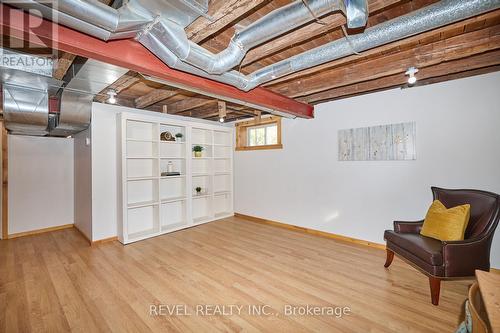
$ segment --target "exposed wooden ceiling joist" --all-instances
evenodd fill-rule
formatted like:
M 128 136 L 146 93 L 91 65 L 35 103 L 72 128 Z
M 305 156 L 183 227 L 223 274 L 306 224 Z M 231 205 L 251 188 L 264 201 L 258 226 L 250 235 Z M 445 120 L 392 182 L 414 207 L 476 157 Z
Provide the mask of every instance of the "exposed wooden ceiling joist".
M 432 42 L 437 41 L 457 33 L 457 31 L 467 32 L 483 28 L 486 24 L 491 25 L 495 25 L 497 20 L 500 16 L 500 10 L 477 16 L 472 18 L 430 31 L 399 41 L 387 44 L 380 47 L 365 51 L 357 55 L 348 56 L 337 60 L 283 77 L 264 85 L 273 88 L 278 86 L 276 84 L 298 80 L 298 78 L 307 77 L 332 68 L 363 61 L 383 54 L 398 52 L 402 50 L 411 48 L 417 44 L 423 45 Z
M 101 91 L 95 98 L 95 100 L 102 103 L 108 98 L 107 91 L 111 89 L 115 90 L 118 94 L 124 90 L 129 88 L 141 80 L 140 74 L 130 71 L 118 79 L 112 84 L 106 88 Z
M 62 80 L 65 75 L 72 64 L 76 56 L 70 53 L 66 52 L 61 52 L 59 56 L 55 62 L 54 67 L 53 74 L 53 78 L 57 79 L 58 80 Z
M 167 99 L 176 95 L 180 93 L 178 89 L 172 89 L 162 88 L 160 89 L 155 89 L 149 93 L 145 95 L 135 98 L 135 104 L 136 108 L 145 108 L 163 100 Z
M 442 81 L 497 70 L 500 65 L 494 58 L 500 50 L 500 9 L 367 51 L 340 59 L 280 78 L 265 85 L 269 89 L 308 103 L 316 103 L 406 85 L 405 70 L 412 65 L 420 68 L 418 85 Z M 275 9 L 288 4 L 294 0 L 212 0 L 208 14 L 215 18 L 213 22 L 201 16 L 185 29 L 191 40 L 216 53 L 227 47 L 230 39 L 239 26 L 246 26 Z M 219 116 L 216 99 L 180 89 L 176 92 L 170 87 L 143 81 L 128 73 L 133 78 L 119 80 L 109 87 L 122 92 L 124 102 L 140 108 L 213 120 L 218 120 Z M 337 12 L 320 18 L 326 25 L 314 21 L 250 50 L 238 70 L 247 73 L 344 36 L 340 27 L 345 24 L 345 17 Z M 438 0 L 368 0 L 370 9 L 369 26 L 373 26 L 436 2 Z M 256 111 L 246 106 L 227 102 L 227 121 L 254 116 Z M 349 31 L 349 33 L 359 33 L 362 31 Z M 106 95 L 99 98 L 105 100 Z
M 403 73 L 410 66 L 421 68 L 452 60 L 458 59 L 495 49 L 500 47 L 500 25 L 461 35 L 426 45 L 419 45 L 405 51 L 361 62 L 351 66 L 334 68 L 295 82 L 287 82 L 275 88 L 279 92 L 291 97 L 300 97 L 341 86 L 374 79 L 392 74 Z
M 420 69 L 418 73 L 418 85 L 434 83 L 476 75 L 487 73 L 500 69 L 500 50 L 497 50 L 465 58 L 442 63 L 432 66 Z M 300 99 L 313 104 L 345 97 L 349 97 L 376 91 L 385 90 L 406 85 L 407 77 L 400 73 L 340 87 L 307 96 Z
M 241 66 L 244 66 L 271 55 L 295 44 L 296 45 L 311 39 L 317 36 L 320 36 L 346 23 L 346 18 L 340 13 L 336 13 L 321 19 L 321 23 L 315 22 L 295 30 L 286 35 L 286 38 L 278 38 L 255 48 L 249 51 L 243 61 Z M 379 11 L 401 1 L 402 0 L 373 0 L 369 2 L 369 8 L 371 13 Z
M 197 43 L 217 33 L 225 28 L 229 25 L 248 13 L 249 11 L 253 10 L 270 1 L 270 0 L 217 0 L 211 2 L 208 14 L 212 17 L 213 21 L 211 21 L 204 17 L 200 17 L 193 22 L 186 28 L 186 32 L 189 39 Z
M 198 108 L 205 106 L 210 104 L 216 106 L 218 101 L 215 99 L 196 97 L 198 98 L 194 98 L 184 99 L 179 101 L 168 105 L 168 114 L 176 114 L 186 112 Z

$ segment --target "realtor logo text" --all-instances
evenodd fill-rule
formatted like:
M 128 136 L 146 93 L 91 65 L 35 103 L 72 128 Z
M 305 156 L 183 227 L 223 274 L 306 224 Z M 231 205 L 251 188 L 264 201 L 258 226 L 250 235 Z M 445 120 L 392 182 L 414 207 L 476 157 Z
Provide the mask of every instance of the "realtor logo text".
M 281 312 L 276 311 L 269 305 L 247 305 L 225 304 L 199 304 L 192 306 L 185 304 L 151 304 L 149 310 L 149 316 L 231 316 L 244 314 L 254 316 L 329 316 L 337 318 L 350 315 L 351 311 L 350 307 L 307 305 L 292 305 L 288 304 L 284 305 Z

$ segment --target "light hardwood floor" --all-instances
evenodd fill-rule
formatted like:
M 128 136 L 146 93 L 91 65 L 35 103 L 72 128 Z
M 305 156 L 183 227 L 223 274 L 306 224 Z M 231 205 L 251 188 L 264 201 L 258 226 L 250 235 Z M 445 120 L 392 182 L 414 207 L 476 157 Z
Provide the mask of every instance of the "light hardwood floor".
M 318 332 L 453 332 L 457 325 L 470 281 L 443 282 L 439 307 L 431 306 L 427 278 L 396 258 L 389 270 L 383 268 L 385 257 L 384 251 L 291 231 L 234 218 L 229 218 L 185 230 L 124 246 L 115 241 L 92 247 L 74 228 L 0 242 L 0 332 L 27 332 L 31 331 L 58 332 L 74 331 L 89 332 L 171 332 L 178 331 L 209 332 L 213 331 Z M 273 315 L 264 316 L 250 315 L 243 309 L 241 315 L 223 316 L 203 316 L 194 314 L 198 304 L 227 305 L 271 305 Z M 340 319 L 330 316 L 285 316 L 283 312 L 286 305 L 350 306 L 351 314 Z M 150 316 L 150 304 L 186 304 L 191 316 Z

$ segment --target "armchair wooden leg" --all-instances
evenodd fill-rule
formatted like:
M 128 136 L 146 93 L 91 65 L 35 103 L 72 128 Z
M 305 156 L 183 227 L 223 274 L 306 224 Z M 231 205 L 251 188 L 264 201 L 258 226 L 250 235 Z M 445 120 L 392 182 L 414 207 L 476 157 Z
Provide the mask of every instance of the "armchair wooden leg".
M 385 268 L 388 268 L 391 264 L 393 260 L 394 256 L 394 252 L 388 249 L 386 249 L 386 261 L 384 265 Z
M 435 277 L 431 277 L 430 275 L 429 279 L 431 295 L 432 304 L 437 306 L 439 304 L 440 288 L 441 279 Z

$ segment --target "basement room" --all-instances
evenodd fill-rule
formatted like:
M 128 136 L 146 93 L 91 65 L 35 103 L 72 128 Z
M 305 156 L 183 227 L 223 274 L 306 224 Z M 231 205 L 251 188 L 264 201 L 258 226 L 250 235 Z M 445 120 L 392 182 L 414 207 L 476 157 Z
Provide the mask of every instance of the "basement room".
M 500 63 L 500 0 L 0 0 L 0 132 L 0 178 L 0 332 L 333 332 L 500 333 Z

